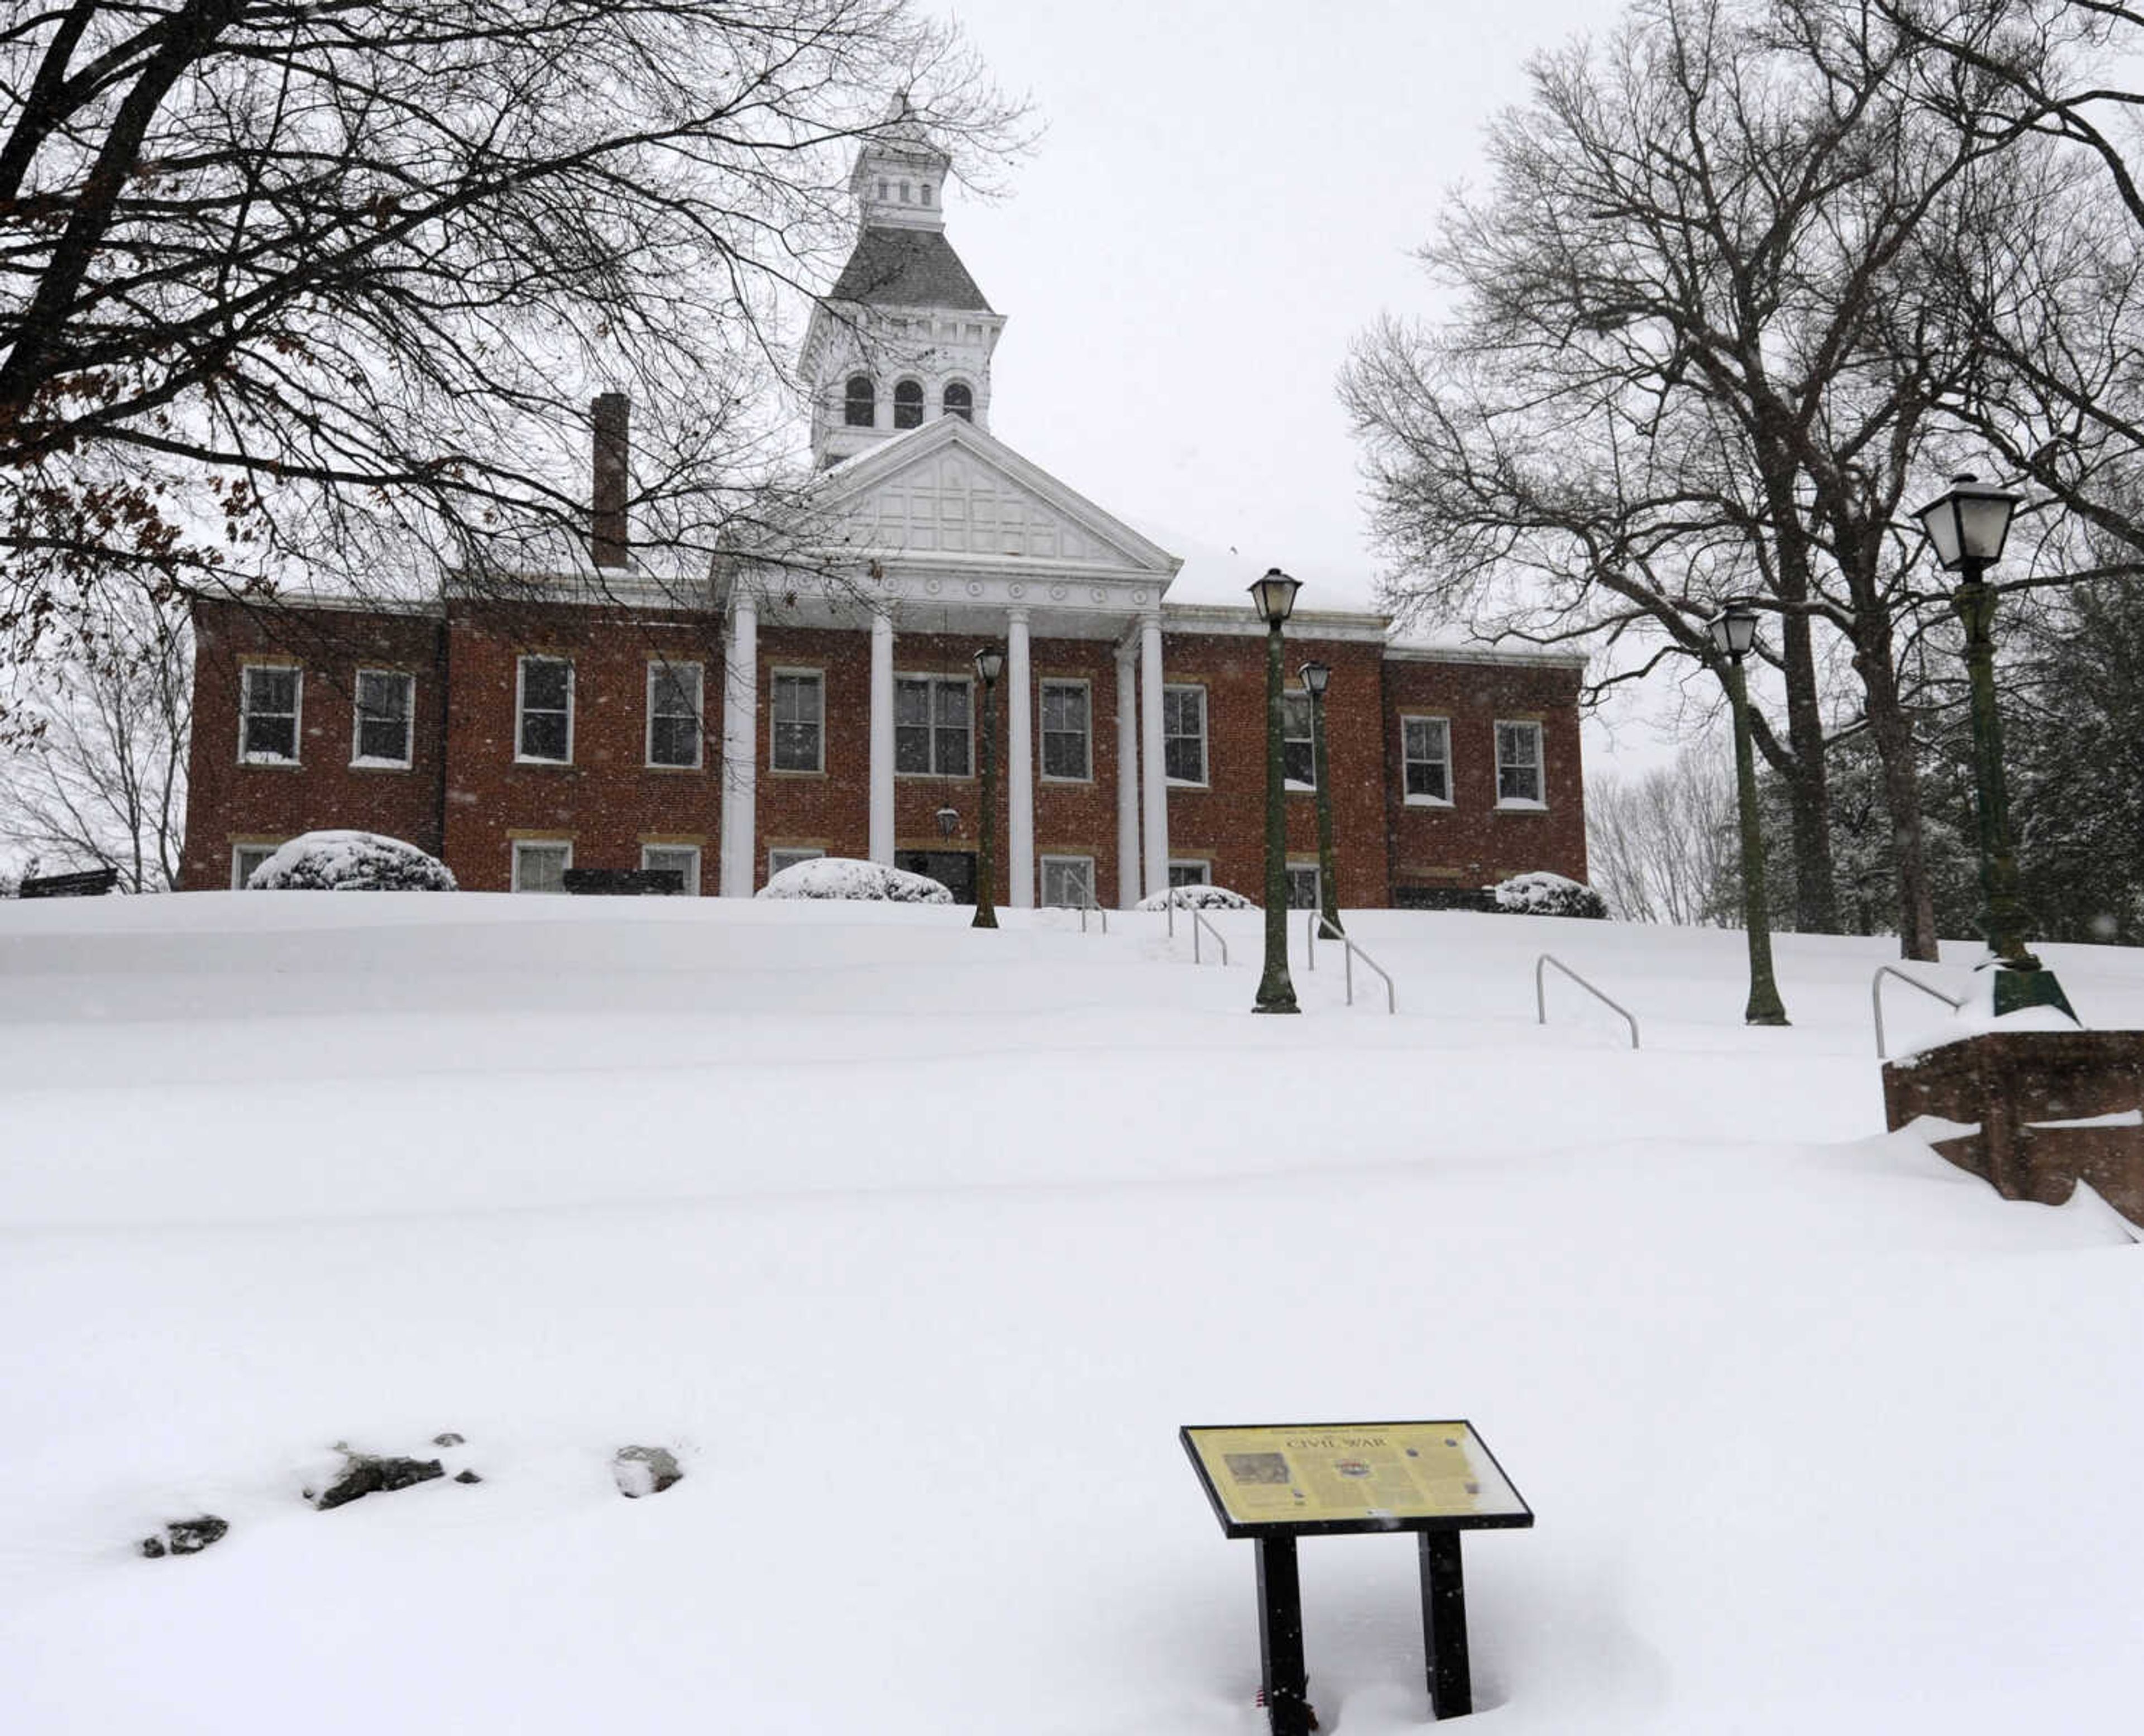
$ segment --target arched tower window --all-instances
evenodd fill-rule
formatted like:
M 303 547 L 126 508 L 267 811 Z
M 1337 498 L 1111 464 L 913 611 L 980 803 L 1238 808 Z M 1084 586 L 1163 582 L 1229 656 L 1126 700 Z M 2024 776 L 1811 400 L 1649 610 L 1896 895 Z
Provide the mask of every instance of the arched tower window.
M 971 422 L 974 419 L 972 390 L 965 383 L 952 382 L 945 386 L 942 396 L 942 413 L 946 415 L 954 415 Z
M 897 429 L 913 429 L 920 426 L 923 419 L 924 394 L 921 384 L 913 379 L 903 379 L 896 384 L 894 396 L 894 426 Z
M 869 428 L 875 424 L 876 397 L 873 382 L 868 375 L 859 374 L 850 377 L 846 382 L 845 395 L 845 423 L 846 426 Z

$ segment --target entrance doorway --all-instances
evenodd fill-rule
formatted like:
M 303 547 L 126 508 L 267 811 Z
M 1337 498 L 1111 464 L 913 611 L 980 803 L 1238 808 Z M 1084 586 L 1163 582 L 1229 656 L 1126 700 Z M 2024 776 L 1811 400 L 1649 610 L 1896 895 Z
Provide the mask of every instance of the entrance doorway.
M 895 866 L 927 876 L 948 887 L 956 904 L 972 905 L 975 900 L 976 877 L 976 857 L 972 851 L 916 851 L 896 852 Z

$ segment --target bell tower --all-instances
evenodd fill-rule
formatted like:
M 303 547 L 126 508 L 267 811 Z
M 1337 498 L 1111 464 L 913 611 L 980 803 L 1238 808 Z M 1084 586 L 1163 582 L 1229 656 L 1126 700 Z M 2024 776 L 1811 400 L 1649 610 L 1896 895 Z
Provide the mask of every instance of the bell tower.
M 856 240 L 843 271 L 812 312 L 799 365 L 811 400 L 811 446 L 815 464 L 824 468 L 945 415 L 960 415 L 987 430 L 990 397 L 990 363 L 1005 320 L 991 308 L 945 235 L 945 197 L 950 157 L 931 143 L 904 104 L 897 118 L 861 148 L 849 181 L 858 217 Z

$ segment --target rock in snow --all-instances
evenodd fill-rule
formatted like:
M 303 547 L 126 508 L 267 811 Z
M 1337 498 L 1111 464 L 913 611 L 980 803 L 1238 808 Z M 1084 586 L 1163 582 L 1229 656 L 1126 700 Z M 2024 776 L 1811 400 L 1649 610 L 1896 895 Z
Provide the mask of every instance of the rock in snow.
M 673 1454 L 665 1448 L 630 1445 L 619 1449 L 613 1458 L 613 1475 L 621 1493 L 632 1500 L 666 1490 L 681 1480 L 683 1474 Z
M 163 1537 L 152 1535 L 142 1540 L 139 1546 L 141 1555 L 150 1558 L 197 1554 L 228 1534 L 228 1522 L 216 1515 L 204 1514 L 196 1517 L 167 1523 Z
M 344 1474 L 311 1500 L 319 1510 L 328 1510 L 376 1492 L 397 1490 L 444 1476 L 444 1466 L 439 1460 L 420 1461 L 404 1457 L 382 1457 L 349 1453 Z

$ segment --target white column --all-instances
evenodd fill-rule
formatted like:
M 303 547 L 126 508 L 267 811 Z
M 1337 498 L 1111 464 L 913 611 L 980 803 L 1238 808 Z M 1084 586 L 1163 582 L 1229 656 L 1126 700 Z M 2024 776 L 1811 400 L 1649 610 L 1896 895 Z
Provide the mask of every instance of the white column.
M 719 892 L 725 897 L 751 897 L 754 890 L 756 855 L 756 781 L 757 697 L 757 598 L 742 590 L 735 597 L 724 675 Z
M 1143 776 L 1144 807 L 1144 883 L 1149 895 L 1167 889 L 1169 850 L 1163 699 L 1163 640 L 1159 615 L 1149 615 L 1141 622 Z
M 1032 908 L 1036 896 L 1034 833 L 1034 757 L 1031 735 L 1032 705 L 1028 615 L 1024 609 L 1013 609 L 1008 615 L 1006 678 L 1009 729 L 1007 745 L 1009 824 L 1009 906 L 1015 908 Z
M 1135 647 L 1128 640 L 1117 649 L 1116 668 L 1118 874 L 1120 908 L 1129 910 L 1141 897 L 1137 724 L 1135 712 Z
M 870 687 L 868 857 L 871 861 L 891 866 L 895 851 L 895 737 L 893 632 L 890 613 L 883 608 L 872 612 Z

